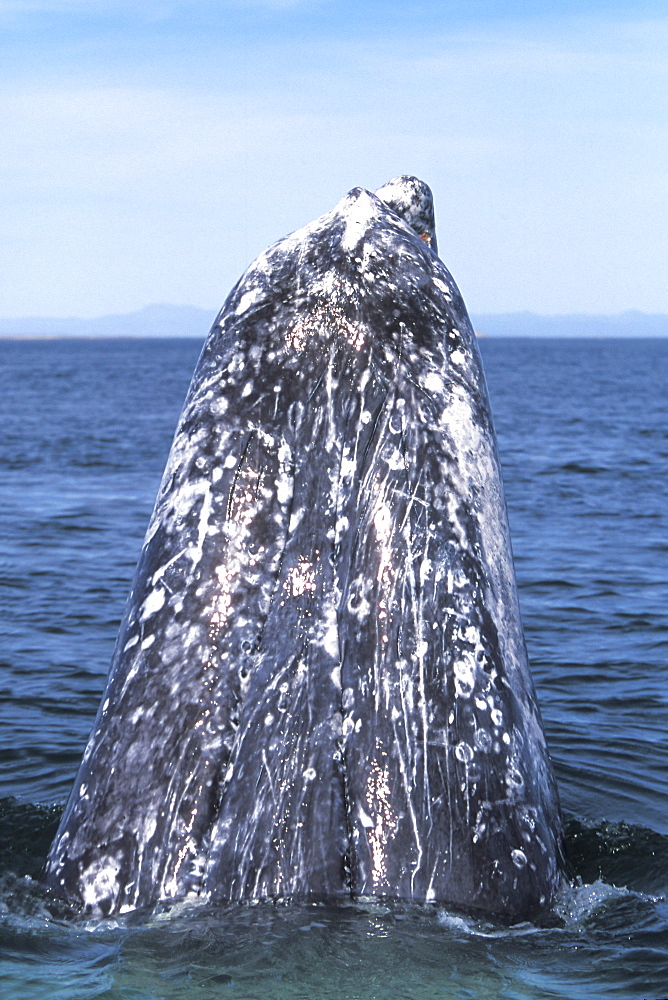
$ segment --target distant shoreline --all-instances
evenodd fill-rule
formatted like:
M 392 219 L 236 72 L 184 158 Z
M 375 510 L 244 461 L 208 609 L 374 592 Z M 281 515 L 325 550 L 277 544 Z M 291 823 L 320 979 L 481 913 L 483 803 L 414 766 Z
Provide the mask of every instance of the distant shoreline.
M 12 319 L 0 319 L 0 340 L 111 339 L 204 339 L 215 321 L 218 312 L 189 306 L 152 305 L 135 312 L 88 319 L 76 318 L 27 317 Z M 528 312 L 472 315 L 472 322 L 478 336 L 491 339 L 510 337 L 559 339 L 572 338 L 616 339 L 659 338 L 668 336 L 668 315 L 631 311 L 615 315 L 566 314 L 545 316 Z
M 29 343 L 62 341 L 85 342 L 154 341 L 182 341 L 195 342 L 199 340 L 203 345 L 209 333 L 202 335 L 145 335 L 139 334 L 125 335 L 53 334 L 5 334 L 0 331 L 0 343 Z M 529 340 L 533 341 L 580 340 L 602 341 L 659 340 L 668 338 L 668 331 L 664 334 L 645 335 L 605 334 L 540 334 L 489 334 L 476 330 L 475 333 L 478 340 L 494 341 Z

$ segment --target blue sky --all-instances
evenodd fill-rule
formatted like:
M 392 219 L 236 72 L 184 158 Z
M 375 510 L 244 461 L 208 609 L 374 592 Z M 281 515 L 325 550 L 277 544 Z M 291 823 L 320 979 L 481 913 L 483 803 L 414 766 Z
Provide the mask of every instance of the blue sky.
M 265 246 L 332 207 L 346 191 L 357 184 L 373 189 L 398 173 L 415 173 L 434 188 L 440 254 L 459 284 L 471 312 L 616 313 L 630 309 L 668 313 L 666 270 L 668 219 L 668 15 L 664 3 L 567 0 L 508 2 L 282 0 L 0 0 L 0 316 L 93 316 L 130 311 L 155 302 L 198 305 L 215 311 L 245 267 Z

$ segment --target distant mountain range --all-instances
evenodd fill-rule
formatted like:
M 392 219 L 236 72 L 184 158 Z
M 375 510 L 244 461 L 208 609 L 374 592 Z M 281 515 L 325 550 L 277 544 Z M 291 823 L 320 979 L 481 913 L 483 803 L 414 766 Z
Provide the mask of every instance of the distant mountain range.
M 620 338 L 643 338 L 668 336 L 668 314 L 648 314 L 637 311 L 629 311 L 615 315 L 570 314 L 553 316 L 545 316 L 529 312 L 477 315 L 471 318 L 478 335 L 493 337 L 542 337 L 563 338 L 567 337 Z
M 0 337 L 34 338 L 85 337 L 92 338 L 111 337 L 197 337 L 204 339 L 216 317 L 216 311 L 189 306 L 151 305 L 135 312 L 89 319 L 32 317 L 12 319 L 0 319 Z
M 90 319 L 33 317 L 13 319 L 0 319 L 0 337 L 8 338 L 111 337 L 197 337 L 203 340 L 216 317 L 216 311 L 189 306 L 151 305 L 136 312 Z M 579 314 L 555 316 L 543 316 L 528 312 L 497 314 L 477 314 L 472 317 L 474 327 L 480 336 L 493 337 L 627 337 L 631 338 L 668 336 L 668 315 L 630 311 L 612 316 Z

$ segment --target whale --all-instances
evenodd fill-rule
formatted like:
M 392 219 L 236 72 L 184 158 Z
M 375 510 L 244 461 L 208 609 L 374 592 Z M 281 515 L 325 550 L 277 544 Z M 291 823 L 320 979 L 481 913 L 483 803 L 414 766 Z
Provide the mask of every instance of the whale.
M 204 344 L 183 408 L 131 587 L 100 708 L 43 875 L 49 888 L 94 916 L 122 914 L 189 897 L 219 902 L 385 899 L 432 903 L 507 923 L 532 918 L 552 906 L 565 878 L 559 801 L 524 640 L 496 440 L 478 345 L 462 297 L 437 252 L 432 194 L 426 183 L 405 174 L 374 192 L 354 187 L 332 210 L 262 252 L 231 291 Z

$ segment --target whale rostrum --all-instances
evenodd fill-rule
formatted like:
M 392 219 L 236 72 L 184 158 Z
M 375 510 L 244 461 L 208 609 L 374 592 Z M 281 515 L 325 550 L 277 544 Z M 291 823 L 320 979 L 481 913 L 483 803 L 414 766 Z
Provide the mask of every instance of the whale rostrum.
M 564 877 L 557 793 L 527 662 L 494 429 L 476 339 L 456 284 L 437 255 L 431 192 L 423 182 L 404 175 L 374 193 L 355 187 L 332 211 L 262 252 L 232 290 L 209 335 L 192 380 L 136 570 L 103 701 L 47 864 L 47 884 L 95 914 L 121 913 L 195 892 L 219 901 L 373 896 L 434 902 L 503 920 L 525 919 L 549 906 Z

